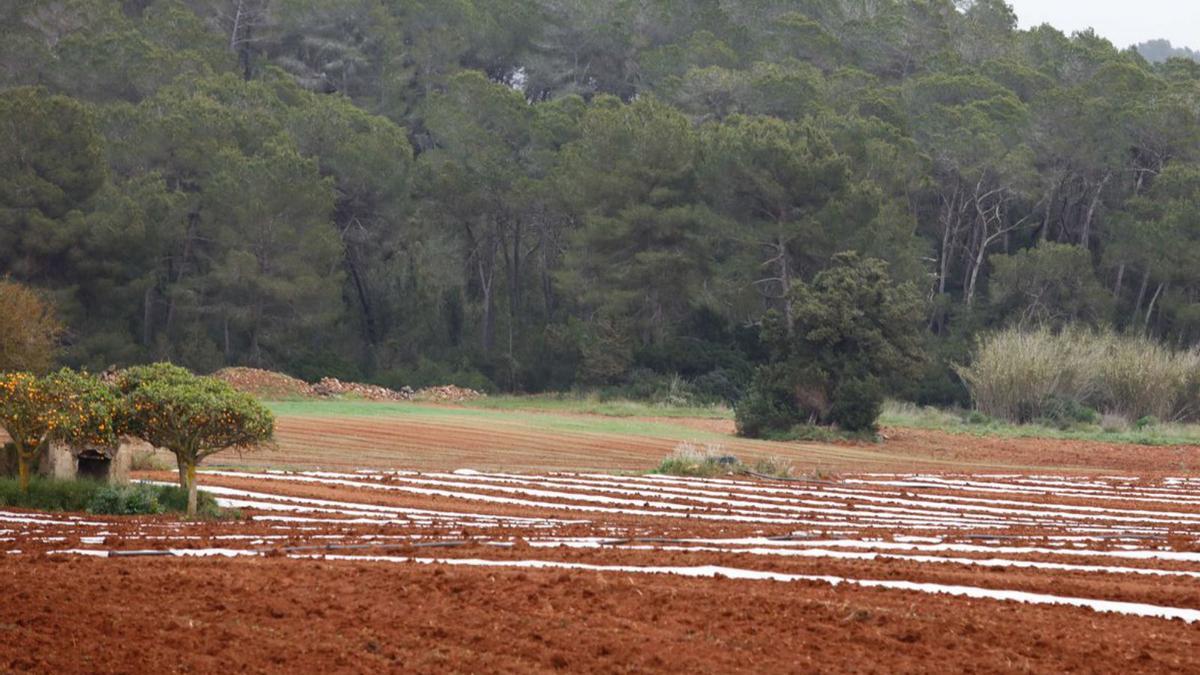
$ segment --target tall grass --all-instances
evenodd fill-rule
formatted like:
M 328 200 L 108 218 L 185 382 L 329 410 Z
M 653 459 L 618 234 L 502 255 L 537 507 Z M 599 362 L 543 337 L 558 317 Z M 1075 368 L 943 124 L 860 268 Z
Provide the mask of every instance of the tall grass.
M 1165 421 L 1192 421 L 1200 418 L 1200 350 L 1176 351 L 1144 337 L 1070 328 L 1061 332 L 1007 330 L 981 338 L 970 365 L 956 368 L 970 390 L 977 409 L 990 416 L 1021 423 L 1057 416 L 1064 409 L 1087 409 L 1130 420 L 1152 417 Z

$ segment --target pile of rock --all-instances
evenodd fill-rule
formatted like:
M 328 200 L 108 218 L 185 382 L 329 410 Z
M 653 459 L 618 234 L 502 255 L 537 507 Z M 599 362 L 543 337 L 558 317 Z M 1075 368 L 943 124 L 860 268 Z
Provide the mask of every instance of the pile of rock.
M 414 400 L 445 403 L 460 403 L 474 400 L 485 397 L 485 393 L 476 390 L 450 385 L 430 387 L 419 390 L 415 395 Z
M 311 399 L 351 399 L 386 402 L 403 402 L 416 400 L 443 403 L 461 403 L 485 397 L 485 393 L 453 385 L 429 387 L 416 392 L 411 388 L 406 386 L 397 390 L 375 385 L 343 381 L 329 376 L 311 385 L 299 379 L 281 373 L 252 368 L 232 367 L 215 372 L 213 376 L 226 381 L 237 389 L 268 400 Z
M 228 383 L 236 389 L 269 400 L 281 400 L 301 398 L 311 398 L 315 396 L 312 386 L 301 380 L 281 373 L 252 368 L 232 367 L 217 371 L 213 376 Z
M 335 378 L 325 377 L 311 387 L 313 391 L 317 396 L 325 398 L 348 398 L 375 401 L 411 401 L 415 394 L 411 388 L 405 387 L 399 390 L 395 390 L 375 385 L 349 382 L 344 382 Z

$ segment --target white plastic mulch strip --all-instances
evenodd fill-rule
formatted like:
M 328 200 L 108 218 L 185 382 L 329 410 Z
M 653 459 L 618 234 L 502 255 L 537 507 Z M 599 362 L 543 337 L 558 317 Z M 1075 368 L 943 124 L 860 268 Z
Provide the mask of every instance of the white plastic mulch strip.
M 538 476 L 461 471 L 453 473 L 365 472 L 350 474 L 318 471 L 251 473 L 212 470 L 211 475 L 336 485 L 345 487 L 382 490 L 546 509 L 756 523 L 784 523 L 831 527 L 873 526 L 900 529 L 977 529 L 1026 525 L 1062 527 L 1079 532 L 1126 534 L 1162 534 L 1181 525 L 1200 528 L 1200 513 L 1127 509 L 934 495 L 917 499 L 912 493 L 892 496 L 861 488 L 810 489 L 788 486 L 771 487 L 742 481 L 655 476 L 617 477 L 592 474 L 557 474 Z M 327 506 L 357 511 L 344 515 L 369 516 L 360 512 L 379 508 L 360 504 L 325 502 Z M 277 495 L 257 494 L 253 497 L 279 499 Z M 550 502 L 529 498 L 560 499 L 564 502 Z M 623 498 L 588 493 L 621 494 Z M 788 517 L 791 512 L 808 518 Z M 974 481 L 989 486 L 997 483 Z
M 745 515 L 783 516 L 779 511 L 796 514 L 863 518 L 869 516 L 884 524 L 895 522 L 933 526 L 968 522 L 989 525 L 1006 524 L 1000 518 L 978 515 L 951 517 L 925 508 L 917 509 L 893 507 L 860 507 L 852 510 L 837 502 L 826 500 L 793 500 L 774 498 L 769 500 L 730 499 L 730 494 L 691 490 L 653 490 L 622 487 L 617 483 L 611 486 L 590 486 L 583 488 L 573 484 L 562 485 L 538 476 L 525 477 L 470 473 L 428 473 L 435 478 L 392 477 L 393 479 L 410 483 L 491 491 L 605 504 L 636 505 L 664 510 L 684 511 L 715 508 Z M 301 472 L 295 475 L 319 479 L 339 480 L 348 475 L 326 472 Z M 624 495 L 635 499 L 613 498 L 586 493 L 584 490 Z M 388 483 L 368 482 L 361 485 L 373 489 L 393 489 Z M 514 487 L 518 485 L 536 485 L 559 488 L 559 491 Z M 650 498 L 669 501 L 649 501 L 645 498 Z M 1200 514 L 1196 523 L 1200 526 Z
M 302 513 L 306 512 L 331 513 L 360 517 L 381 518 L 389 516 L 402 515 L 414 518 L 437 518 L 451 520 L 476 519 L 486 521 L 495 521 L 523 525 L 549 524 L 556 525 L 583 524 L 587 520 L 563 520 L 487 514 L 435 511 L 420 509 L 308 498 L 241 490 L 217 486 L 203 486 L 204 491 L 217 496 L 218 500 L 225 499 L 226 505 L 267 510 Z M 258 474 L 214 471 L 204 473 L 245 478 L 278 478 L 277 474 Z
M 942 553 L 946 552 L 1012 555 L 1033 554 L 1054 556 L 1059 555 L 1079 557 L 1109 557 L 1136 560 L 1155 560 L 1179 562 L 1200 562 L 1200 552 L 1139 549 L 1096 550 L 1077 548 L 1063 548 L 996 546 L 951 543 L 931 544 L 858 540 L 806 540 L 784 541 L 761 538 L 713 539 L 687 538 L 680 543 L 725 546 L 828 548 L 874 549 L 892 551 L 908 551 L 926 553 Z
M 1200 513 L 1107 508 L 1094 506 L 1054 504 L 1008 500 L 946 498 L 931 496 L 918 499 L 882 495 L 875 491 L 835 489 L 817 490 L 800 487 L 768 488 L 744 484 L 722 487 L 724 491 L 697 489 L 693 484 L 686 487 L 660 485 L 653 489 L 648 485 L 624 478 L 588 476 L 525 476 L 513 474 L 458 471 L 453 474 L 426 474 L 434 476 L 453 476 L 460 479 L 528 484 L 543 484 L 616 493 L 663 497 L 670 495 L 680 499 L 780 509 L 773 504 L 793 504 L 842 506 L 843 501 L 864 501 L 876 504 L 892 504 L 910 508 L 901 509 L 878 506 L 865 509 L 856 506 L 855 512 L 876 509 L 933 516 L 944 516 L 939 510 L 966 511 L 1005 517 L 1015 516 L 1052 517 L 1067 519 L 1200 525 Z M 791 496 L 747 495 L 742 492 L 765 492 Z M 734 496 L 748 501 L 729 501 Z M 817 497 L 821 499 L 796 499 L 796 497 Z M 1005 506 L 1019 506 L 1025 508 L 1002 508 Z
M 429 564 L 487 567 L 578 570 L 585 571 L 677 575 L 675 576 L 710 578 L 721 577 L 733 579 L 787 582 L 820 582 L 836 586 L 841 584 L 944 595 L 1048 605 L 1062 605 L 1088 608 L 1098 612 L 1167 619 L 1178 619 L 1191 623 L 1200 621 L 1200 610 L 1168 607 L 1138 603 L 1058 596 L 1026 592 L 917 582 L 850 579 L 836 576 L 787 574 L 716 566 L 683 567 L 606 565 L 536 560 L 502 560 L 336 555 L 293 555 L 294 558 Z
M 1106 491 L 1088 488 L 1023 485 L 1011 482 L 991 482 L 924 475 L 910 477 L 866 479 L 844 479 L 844 483 L 859 485 L 910 488 L 924 488 L 1017 494 L 1034 494 L 1122 501 L 1157 501 L 1190 504 L 1200 503 L 1195 500 L 1198 495 L 1173 488 L 1131 488 L 1119 490 L 1111 489 Z
M 896 528 L 949 528 L 966 529 L 1015 525 L 1011 519 L 956 517 L 919 517 L 896 514 L 884 514 L 868 509 L 796 509 L 803 514 L 825 518 L 802 519 L 775 512 L 730 508 L 723 502 L 715 514 L 706 507 L 642 499 L 623 499 L 558 491 L 523 489 L 506 486 L 479 485 L 458 481 L 439 481 L 399 477 L 403 481 L 418 481 L 439 487 L 424 487 L 338 478 L 326 472 L 315 472 L 288 474 L 279 472 L 251 473 L 212 471 L 210 475 L 336 485 L 346 487 L 385 490 L 545 509 L 736 522 L 826 526 L 861 526 L 868 525 Z M 473 489 L 566 500 L 561 502 L 549 502 L 468 491 Z M 836 521 L 832 516 L 843 516 Z
M 120 551 L 121 555 L 132 556 L 140 554 L 145 555 L 159 555 L 179 557 L 235 557 L 258 556 L 263 555 L 259 551 L 244 549 L 208 548 L 204 549 L 175 549 L 135 551 Z M 96 549 L 65 549 L 48 551 L 46 555 L 78 555 L 96 557 L 114 557 L 111 551 Z
M 0 512 L 0 522 L 43 525 L 80 526 L 101 526 L 106 525 L 106 523 L 67 518 L 65 519 L 49 518 L 38 515 L 27 513 Z
M 1070 489 L 1065 491 L 1025 486 L 1015 483 L 996 483 L 954 479 L 936 476 L 902 476 L 884 481 L 885 476 L 876 474 L 876 480 L 861 478 L 848 478 L 838 481 L 836 485 L 826 485 L 819 488 L 806 488 L 801 485 L 771 486 L 730 480 L 656 475 L 622 477 L 621 480 L 708 487 L 753 492 L 782 493 L 801 491 L 831 497 L 841 494 L 857 497 L 863 495 L 902 495 L 916 488 L 954 492 L 1002 493 L 1012 496 L 1033 498 L 1049 496 L 1085 500 L 1167 503 L 1177 505 L 1200 505 L 1200 499 L 1192 501 L 1185 498 L 1192 496 L 1164 483 L 1164 488 L 1142 488 L 1153 492 L 1142 497 L 1135 498 L 1118 491 L 1103 492 L 1095 490 Z M 944 501 L 1011 505 L 1037 509 L 1050 506 L 1044 502 L 1003 499 L 988 499 L 951 494 L 924 495 L 924 497 Z M 1059 508 L 1081 511 L 1091 510 L 1086 506 L 1059 504 Z M 595 479 L 613 478 L 604 474 L 580 474 L 585 477 Z M 1171 515 L 1196 515 L 1187 513 L 1165 512 Z M 1129 513 L 1156 513 L 1128 509 Z M 1121 511 L 1099 507 L 1101 511 L 1117 512 Z
M 1200 494 L 1180 489 L 1178 483 L 1164 479 L 1161 487 L 1141 486 L 1106 486 L 1102 489 L 1090 489 L 1086 487 L 1073 487 L 1076 483 L 1065 483 L 1060 487 L 1025 485 L 1015 482 L 995 482 L 972 480 L 987 476 L 972 476 L 971 478 L 920 474 L 862 474 L 855 477 L 849 477 L 838 481 L 838 487 L 824 487 L 823 490 L 843 490 L 845 485 L 857 485 L 864 489 L 893 488 L 903 490 L 922 488 L 952 492 L 965 491 L 1035 497 L 1048 496 L 1078 499 L 1136 502 L 1156 502 L 1180 505 L 1200 505 Z M 649 475 L 627 479 L 677 483 L 706 484 L 735 486 L 746 485 L 744 481 L 688 477 Z M 965 499 L 956 495 L 937 495 L 941 498 Z M 990 476 L 994 478 L 1018 478 L 1015 476 Z M 777 488 L 754 487 L 745 489 L 761 489 L 772 490 Z
M 583 549 L 613 548 L 622 550 L 733 554 L 864 561 L 891 560 L 935 564 L 952 564 L 998 568 L 1018 568 L 1088 573 L 1123 574 L 1139 574 L 1152 576 L 1200 578 L 1200 571 L 1166 570 L 1151 568 L 1103 566 L 992 558 L 986 559 L 881 553 L 877 552 L 845 551 L 817 548 L 805 548 L 795 549 L 764 547 L 737 548 L 732 547 L 658 545 L 640 545 L 636 544 L 613 546 L 597 541 L 527 541 L 531 548 L 552 548 L 560 546 Z
M 298 475 L 286 475 L 265 473 L 255 474 L 221 471 L 204 472 L 220 476 L 329 484 L 347 487 L 374 488 L 430 496 L 436 496 L 492 503 L 544 509 L 645 516 L 661 516 L 733 522 L 796 524 L 796 519 L 774 517 L 752 517 L 684 511 L 659 511 L 549 502 L 517 498 L 412 486 L 388 485 L 367 482 Z M 608 502 L 621 501 L 640 505 L 644 503 L 627 500 L 611 500 Z

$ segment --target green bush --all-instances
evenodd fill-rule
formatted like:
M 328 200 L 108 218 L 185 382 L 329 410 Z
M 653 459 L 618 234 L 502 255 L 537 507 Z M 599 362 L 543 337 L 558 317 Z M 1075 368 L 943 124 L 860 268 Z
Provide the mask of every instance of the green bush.
M 0 479 L 0 506 L 36 509 L 46 511 L 85 511 L 97 491 L 104 486 L 99 482 L 88 480 L 64 481 L 33 476 L 30 481 L 28 494 L 22 494 L 18 480 L 14 478 Z
M 701 375 L 692 381 L 692 385 L 700 401 L 709 404 L 716 404 L 721 403 L 731 405 L 736 404 L 743 396 L 749 380 L 749 369 L 737 370 L 720 368 Z
M 832 443 L 837 442 L 876 442 L 880 440 L 874 430 L 852 431 L 843 430 L 829 426 L 810 424 L 799 424 L 785 431 L 774 431 L 761 436 L 765 440 L 787 442 L 799 441 L 804 442 Z
M 161 486 L 138 484 L 121 486 L 109 485 L 88 479 L 72 480 L 49 479 L 35 476 L 31 479 L 29 494 L 21 494 L 18 480 L 10 478 L 0 479 L 0 506 L 23 508 L 59 512 L 88 512 L 107 515 L 129 515 L 175 513 L 185 513 L 187 506 L 187 491 L 175 485 Z M 221 509 L 212 495 L 202 491 L 198 492 L 198 512 L 203 518 L 228 519 L 239 518 L 241 514 L 237 510 Z
M 697 477 L 712 477 L 742 470 L 743 466 L 737 458 L 724 453 L 721 446 L 710 445 L 700 448 L 687 441 L 678 445 L 671 454 L 662 460 L 654 472 L 658 474 Z
M 787 431 L 808 421 L 802 414 L 795 401 L 795 395 L 787 369 L 778 365 L 760 367 L 748 393 L 735 405 L 736 432 L 743 437 L 762 438 Z
M 841 383 L 835 391 L 829 416 L 831 421 L 843 430 L 852 432 L 873 431 L 877 430 L 876 423 L 882 411 L 884 399 L 882 388 L 876 379 L 870 378 L 852 378 Z
M 1036 423 L 1065 430 L 1081 425 L 1090 425 L 1099 424 L 1102 416 L 1095 410 L 1076 401 L 1055 396 L 1052 396 L 1039 404 L 1037 411 Z
M 87 511 L 94 514 L 117 515 L 150 515 L 163 513 L 165 508 L 159 501 L 159 487 L 138 484 L 125 486 L 104 486 L 97 490 L 89 503 Z
M 973 410 L 968 413 L 965 418 L 965 423 L 972 425 L 987 425 L 992 424 L 994 420 L 988 415 L 977 410 Z
M 235 509 L 224 509 L 218 506 L 215 497 L 201 490 L 197 495 L 197 512 L 200 517 L 211 519 L 237 519 L 241 517 L 241 513 Z M 167 511 L 185 513 L 187 509 L 187 503 L 188 495 L 186 490 L 176 485 L 158 486 L 158 499 Z

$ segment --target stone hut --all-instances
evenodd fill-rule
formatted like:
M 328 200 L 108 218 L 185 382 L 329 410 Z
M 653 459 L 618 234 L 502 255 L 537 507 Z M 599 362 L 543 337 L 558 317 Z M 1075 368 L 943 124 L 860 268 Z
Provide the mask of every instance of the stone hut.
M 133 451 L 125 440 L 116 448 L 78 448 L 59 443 L 52 444 L 41 459 L 38 470 L 41 475 L 58 479 L 71 480 L 79 478 L 85 478 L 113 484 L 124 484 L 129 482 Z

